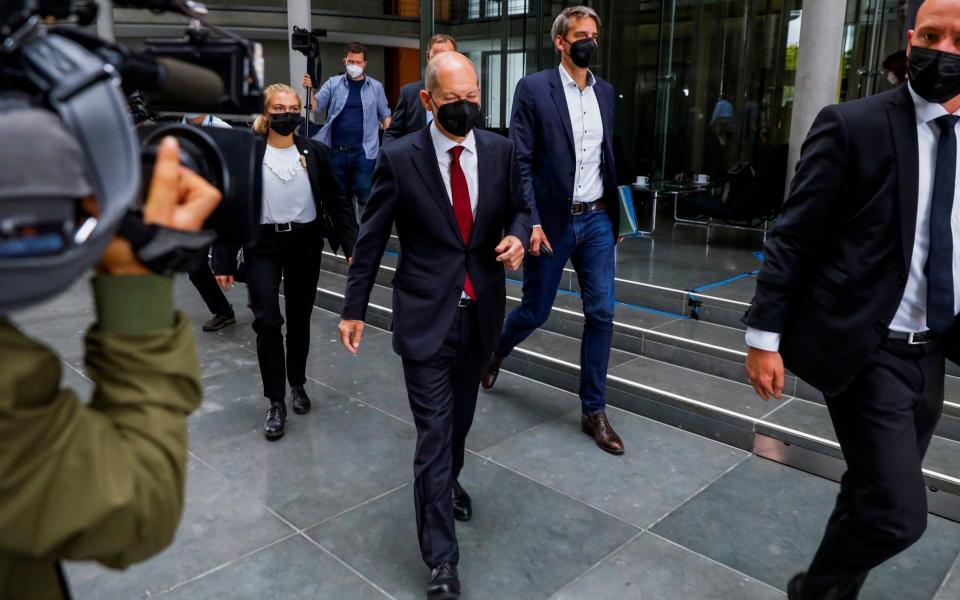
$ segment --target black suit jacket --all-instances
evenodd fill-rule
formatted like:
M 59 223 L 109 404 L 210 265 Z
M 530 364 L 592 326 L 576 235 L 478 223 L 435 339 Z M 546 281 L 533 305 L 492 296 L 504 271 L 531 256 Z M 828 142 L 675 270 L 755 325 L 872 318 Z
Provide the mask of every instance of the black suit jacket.
M 351 257 L 357 239 L 358 229 L 353 203 L 346 198 L 334 173 L 327 148 L 321 142 L 299 136 L 294 137 L 295 144 L 302 155 L 306 158 L 307 172 L 316 205 L 321 236 L 327 238 L 333 251 L 343 250 L 345 256 Z M 219 275 L 234 275 L 236 270 L 236 258 L 239 247 L 215 243 L 213 249 L 213 271 Z M 262 165 L 265 149 L 265 144 L 260 150 L 257 157 L 258 168 Z
M 392 120 L 383 137 L 383 146 L 416 131 L 423 129 L 426 125 L 426 112 L 419 99 L 419 92 L 424 89 L 424 83 L 422 79 L 402 87 L 397 105 L 392 115 Z
M 765 247 L 765 260 L 758 277 L 756 293 L 743 321 L 752 328 L 782 333 L 780 351 L 787 368 L 828 395 L 836 395 L 848 386 L 883 339 L 903 297 L 913 250 L 918 200 L 918 138 L 914 104 L 906 85 L 893 91 L 822 109 L 805 140 L 790 191 L 776 226 Z M 948 346 L 956 346 L 956 325 L 947 336 Z
M 346 288 L 342 317 L 351 320 L 363 320 L 382 256 L 394 224 L 401 244 L 401 253 L 394 280 L 393 348 L 399 355 L 415 360 L 424 360 L 432 356 L 441 345 L 455 315 L 467 271 L 475 289 L 483 350 L 491 353 L 499 337 L 505 310 L 505 276 L 503 264 L 496 261 L 495 248 L 505 235 L 515 235 L 527 247 L 530 233 L 529 213 L 522 197 L 521 182 L 512 143 L 504 137 L 486 131 L 474 130 L 478 155 L 479 195 L 476 214 L 469 244 L 463 241 L 439 168 L 430 130 L 425 128 L 382 149 L 373 177 L 373 189 L 364 213 Z
M 515 145 L 524 183 L 524 196 L 532 212 L 533 224 L 541 224 L 548 239 L 559 239 L 569 226 L 576 171 L 575 141 L 568 107 L 558 68 L 554 67 L 525 77 L 518 82 L 514 96 L 509 135 Z M 597 98 L 604 130 L 602 149 L 604 199 L 608 205 L 606 211 L 613 226 L 612 244 L 619 233 L 619 200 L 613 147 L 615 94 L 613 86 L 597 77 L 594 91 Z

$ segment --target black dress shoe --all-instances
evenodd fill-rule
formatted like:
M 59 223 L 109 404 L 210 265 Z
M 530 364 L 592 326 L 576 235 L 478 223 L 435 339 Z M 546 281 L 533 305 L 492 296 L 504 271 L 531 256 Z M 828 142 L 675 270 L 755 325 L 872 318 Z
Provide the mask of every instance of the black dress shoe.
M 454 518 L 459 521 L 469 521 L 472 516 L 472 505 L 470 497 L 457 481 L 453 481 L 453 508 Z
M 272 402 L 263 426 L 264 430 L 264 434 L 267 439 L 273 441 L 283 437 L 284 433 L 284 428 L 286 416 L 286 407 L 284 402 Z
M 302 386 L 291 386 L 292 408 L 295 413 L 300 414 L 305 414 L 311 410 L 311 402 L 304 389 Z
M 788 600 L 802 600 L 802 586 L 805 573 L 795 574 L 788 584 L 787 589 Z
M 236 322 L 235 314 L 231 313 L 229 314 L 219 314 L 215 315 L 202 326 L 203 332 L 212 332 L 220 330 Z
M 428 600 L 454 600 L 460 598 L 460 582 L 455 564 L 449 563 L 443 563 L 432 570 L 431 579 L 426 589 L 427 597 Z
M 494 385 L 498 376 L 502 359 L 494 352 L 491 357 L 486 370 L 482 376 L 481 383 L 483 389 L 487 390 L 491 389 Z

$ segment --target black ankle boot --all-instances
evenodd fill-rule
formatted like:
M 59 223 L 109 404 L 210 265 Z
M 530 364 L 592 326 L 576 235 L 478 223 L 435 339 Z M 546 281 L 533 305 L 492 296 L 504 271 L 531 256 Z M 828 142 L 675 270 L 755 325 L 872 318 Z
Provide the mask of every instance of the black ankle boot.
M 263 428 L 265 437 L 271 441 L 279 439 L 284 436 L 284 428 L 286 416 L 286 407 L 284 402 L 271 402 Z

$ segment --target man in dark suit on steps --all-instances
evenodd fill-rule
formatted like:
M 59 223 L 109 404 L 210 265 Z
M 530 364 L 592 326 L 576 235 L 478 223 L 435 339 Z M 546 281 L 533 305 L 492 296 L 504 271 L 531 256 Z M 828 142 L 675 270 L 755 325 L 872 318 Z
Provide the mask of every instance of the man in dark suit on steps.
M 790 600 L 855 599 L 869 571 L 919 540 L 926 527 L 927 507 L 922 462 L 940 417 L 944 398 L 945 357 L 957 362 L 960 261 L 956 240 L 960 227 L 960 204 L 957 200 L 957 139 L 960 98 L 960 0 L 927 0 L 918 11 L 915 30 L 909 32 L 910 83 L 884 94 L 825 108 L 815 121 L 804 144 L 790 194 L 766 249 L 755 296 L 744 320 L 748 327 L 746 368 L 760 397 L 781 396 L 785 367 L 823 392 L 847 466 L 836 506 L 808 572 L 796 575 L 787 586 Z
M 383 141 L 384 146 L 409 134 L 422 129 L 432 121 L 432 113 L 424 108 L 420 99 L 420 92 L 424 90 L 424 80 L 419 80 L 402 87 L 397 105 L 393 113 L 391 123 L 384 134 Z M 431 38 L 426 55 L 427 62 L 444 52 L 457 51 L 456 40 L 451 36 L 444 34 L 436 34 Z
M 473 419 L 481 373 L 499 336 L 505 310 L 505 268 L 519 269 L 530 234 L 529 211 L 522 196 L 520 175 L 510 140 L 475 128 L 481 121 L 478 78 L 471 61 L 459 53 L 447 52 L 430 61 L 425 75 L 426 89 L 420 95 L 422 106 L 433 111 L 433 125 L 383 148 L 374 175 L 373 189 L 353 254 L 339 330 L 342 343 L 355 354 L 359 347 L 367 305 L 392 228 L 395 224 L 402 251 L 394 279 L 393 348 L 403 359 L 404 377 L 418 435 L 414 468 L 414 490 L 419 541 L 423 560 L 432 571 L 426 596 L 436 600 L 460 597 L 460 585 L 456 567 L 460 558 L 453 519 L 467 520 L 472 516 L 470 498 L 457 481 L 464 460 L 465 440 Z

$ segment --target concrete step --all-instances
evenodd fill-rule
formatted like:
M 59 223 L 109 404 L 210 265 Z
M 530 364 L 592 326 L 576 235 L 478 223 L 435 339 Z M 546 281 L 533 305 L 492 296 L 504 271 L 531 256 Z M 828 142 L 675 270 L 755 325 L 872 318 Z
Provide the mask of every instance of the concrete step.
M 701 325 L 672 324 L 676 319 L 659 323 L 650 330 L 642 330 L 638 336 L 629 323 L 618 323 L 618 336 L 639 337 L 640 353 L 625 349 L 626 345 L 639 343 L 634 338 L 612 349 L 607 379 L 607 400 L 609 404 L 818 474 L 836 479 L 842 474 L 842 459 L 824 405 L 789 395 L 782 401 L 762 402 L 746 383 L 654 358 L 641 353 L 647 343 L 658 344 L 654 333 L 647 338 L 647 332 L 663 326 L 671 332 L 658 334 L 680 343 L 707 344 L 691 340 L 688 328 Z M 575 393 L 579 386 L 579 338 L 547 328 L 536 331 L 504 361 L 503 368 Z M 924 472 L 931 491 L 931 511 L 960 521 L 960 443 L 938 433 Z M 318 287 L 317 306 L 340 312 L 345 276 L 324 270 Z M 367 321 L 379 327 L 391 329 L 391 290 L 379 284 L 374 287 Z M 557 330 L 577 322 L 574 314 L 562 314 L 551 318 Z M 714 332 L 715 341 L 730 332 Z M 574 312 L 562 306 L 558 310 Z M 640 320 L 654 318 L 643 315 Z
M 743 330 L 618 301 L 615 312 L 613 348 L 743 384 L 750 385 L 743 365 L 746 353 Z M 583 324 L 582 301 L 578 292 L 559 290 L 551 314 L 542 329 L 575 338 L 581 337 Z M 960 378 L 947 376 L 945 414 L 939 428 L 945 437 L 960 441 Z M 372 302 L 382 307 L 391 307 L 391 298 L 389 289 L 395 270 L 398 255 L 388 249 L 382 261 Z M 782 394 L 824 404 L 822 393 L 788 372 Z M 329 285 L 338 290 L 343 288 L 348 267 L 342 258 L 329 254 L 324 262 L 324 272 L 339 276 Z M 511 274 L 507 287 L 507 310 L 519 305 L 522 294 L 522 280 Z M 387 328 L 390 316 L 376 313 L 377 307 L 372 307 L 374 323 Z M 339 307 L 324 306 L 339 312 Z

